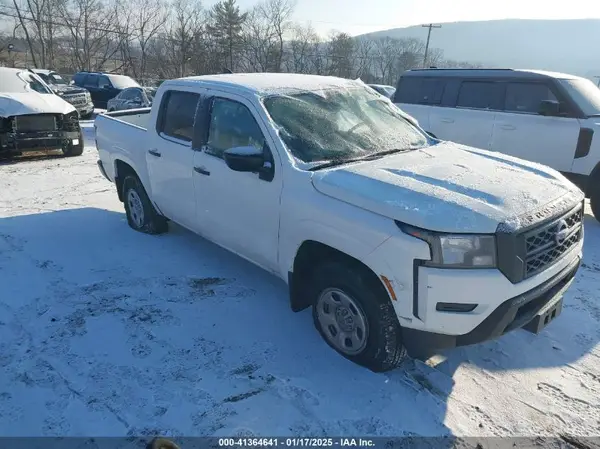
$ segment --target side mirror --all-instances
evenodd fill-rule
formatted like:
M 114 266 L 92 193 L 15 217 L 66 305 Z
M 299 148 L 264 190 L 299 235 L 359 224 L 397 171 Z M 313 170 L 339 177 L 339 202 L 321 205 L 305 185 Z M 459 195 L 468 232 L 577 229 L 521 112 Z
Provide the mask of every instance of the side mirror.
M 246 146 L 244 147 L 236 147 L 228 149 L 224 153 L 224 159 L 227 165 L 231 170 L 241 172 L 261 172 L 265 167 L 265 160 L 263 151 L 252 146 Z
M 543 100 L 540 104 L 538 112 L 540 115 L 547 116 L 558 116 L 560 112 L 560 103 L 556 101 L 550 100 Z

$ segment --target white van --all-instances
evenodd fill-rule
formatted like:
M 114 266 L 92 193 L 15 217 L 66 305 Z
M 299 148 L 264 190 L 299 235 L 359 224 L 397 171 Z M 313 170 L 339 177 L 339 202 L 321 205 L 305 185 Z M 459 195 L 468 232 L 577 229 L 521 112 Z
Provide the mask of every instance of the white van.
M 415 118 L 423 129 L 437 138 L 510 155 L 547 165 L 561 172 L 585 192 L 596 218 L 600 220 L 600 137 L 593 135 L 600 133 L 600 89 L 588 79 L 566 74 L 528 70 L 496 69 L 423 69 L 407 71 L 400 79 L 393 100 L 396 105 Z

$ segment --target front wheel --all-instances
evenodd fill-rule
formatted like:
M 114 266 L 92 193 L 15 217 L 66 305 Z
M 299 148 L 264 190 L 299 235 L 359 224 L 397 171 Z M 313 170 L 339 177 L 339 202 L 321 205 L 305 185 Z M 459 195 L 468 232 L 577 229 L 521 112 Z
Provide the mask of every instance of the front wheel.
M 133 229 L 137 231 L 149 234 L 160 234 L 168 231 L 168 224 L 166 219 L 158 214 L 150 201 L 140 180 L 134 175 L 127 175 L 124 180 L 123 185 L 123 196 L 128 224 Z
M 312 280 L 311 295 L 313 299 L 313 318 L 315 326 L 326 342 L 344 357 L 375 372 L 382 372 L 394 369 L 408 356 L 402 342 L 401 328 L 388 295 L 382 285 L 361 267 L 356 267 L 340 262 L 329 262 L 317 268 Z
M 595 218 L 600 222 L 600 188 L 598 188 L 594 187 L 592 191 L 590 192 L 589 197 L 590 207 Z

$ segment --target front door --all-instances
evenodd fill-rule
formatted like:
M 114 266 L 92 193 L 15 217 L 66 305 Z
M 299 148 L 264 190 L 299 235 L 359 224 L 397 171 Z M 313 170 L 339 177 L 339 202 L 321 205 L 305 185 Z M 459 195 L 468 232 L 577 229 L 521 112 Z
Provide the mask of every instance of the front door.
M 196 205 L 194 197 L 193 162 L 192 138 L 193 132 L 195 113 L 199 98 L 197 93 L 175 90 L 170 90 L 163 94 L 161 104 L 161 112 L 158 119 L 158 134 L 147 151 L 146 158 L 152 190 L 152 198 L 162 213 L 168 218 L 190 229 L 195 229 L 195 217 Z
M 507 84 L 504 111 L 496 113 L 492 142 L 492 150 L 549 166 L 557 170 L 565 172 L 570 171 L 574 156 L 580 129 L 579 121 L 575 118 L 560 116 L 556 117 L 544 116 L 538 113 L 541 102 L 545 100 L 559 101 L 546 83 L 521 82 L 512 82 Z
M 194 152 L 194 182 L 197 204 L 197 222 L 201 233 L 218 244 L 272 271 L 277 271 L 280 198 L 282 189 L 282 180 L 278 155 L 268 148 L 275 148 L 263 120 L 253 105 L 243 98 L 228 94 L 206 100 L 212 105 L 206 119 L 208 131 L 202 150 Z M 275 171 L 273 179 L 262 179 L 258 173 L 236 172 L 227 167 L 222 155 L 229 148 L 253 146 L 264 150 L 266 159 L 271 161 Z

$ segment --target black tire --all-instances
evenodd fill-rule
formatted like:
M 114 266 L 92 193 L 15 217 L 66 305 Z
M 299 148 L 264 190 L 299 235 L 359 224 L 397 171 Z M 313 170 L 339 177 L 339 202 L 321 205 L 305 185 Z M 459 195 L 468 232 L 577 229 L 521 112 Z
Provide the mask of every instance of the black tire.
M 93 115 L 93 111 L 83 116 L 81 116 L 82 121 L 83 120 L 87 120 L 91 119 Z
M 136 175 L 131 174 L 126 176 L 123 182 L 122 198 L 123 198 L 128 223 L 131 228 L 137 231 L 152 235 L 164 233 L 168 231 L 168 224 L 167 219 L 159 215 L 151 203 L 143 186 L 139 179 Z M 135 210 L 137 201 L 140 203 L 138 211 Z
M 315 326 L 325 341 L 335 350 L 349 360 L 376 372 L 384 372 L 397 368 L 407 357 L 407 352 L 402 342 L 402 331 L 389 297 L 382 284 L 363 268 L 351 263 L 332 261 L 323 264 L 316 268 L 311 279 L 310 293 L 313 300 L 313 320 Z M 321 294 L 329 289 L 338 289 L 348 296 L 359 306 L 361 311 L 366 318 L 368 328 L 365 347 L 358 354 L 348 354 L 340 350 L 329 341 L 326 332 L 332 333 L 328 330 L 323 329 L 318 317 L 318 302 Z
M 73 145 L 72 142 L 68 144 L 64 149 L 63 147 L 63 155 L 67 157 L 80 156 L 82 155 L 84 148 L 83 134 L 80 131 L 79 137 L 79 141 L 78 145 Z

